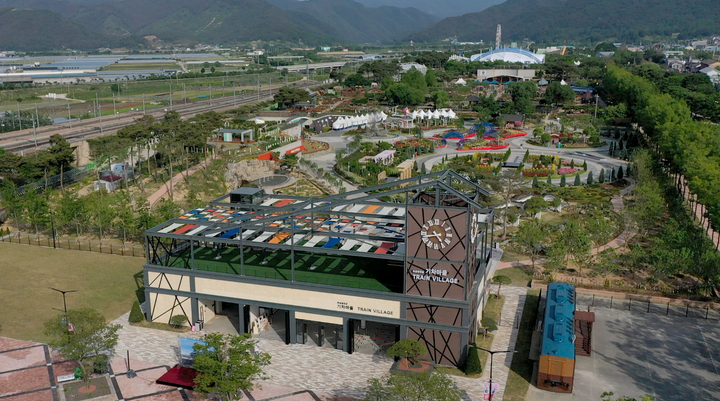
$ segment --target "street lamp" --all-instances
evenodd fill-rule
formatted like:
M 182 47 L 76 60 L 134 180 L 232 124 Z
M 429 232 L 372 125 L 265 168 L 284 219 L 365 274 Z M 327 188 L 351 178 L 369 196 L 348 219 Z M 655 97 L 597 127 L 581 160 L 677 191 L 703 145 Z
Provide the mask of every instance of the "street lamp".
M 63 297 L 64 311 L 64 315 L 65 325 L 69 325 L 67 310 L 66 299 L 65 294 L 68 293 L 74 292 L 78 292 L 80 290 L 69 290 L 65 291 L 51 287 L 48 287 L 49 289 L 62 293 Z M 67 333 L 68 339 L 68 344 L 70 340 L 70 332 L 68 329 Z
M 489 385 L 489 394 L 488 392 L 489 397 L 488 400 L 492 401 L 493 397 L 492 381 L 493 365 L 493 358 L 494 354 L 499 353 L 517 353 L 517 351 L 513 350 L 503 350 L 493 351 L 480 347 L 476 347 L 476 348 L 484 351 L 490 354 L 491 360 L 490 372 Z
M 62 293 L 63 296 L 64 312 L 67 317 L 66 295 L 65 297 L 66 292 L 67 293 L 77 292 L 80 290 L 67 290 L 65 291 L 51 287 L 48 287 L 49 289 Z

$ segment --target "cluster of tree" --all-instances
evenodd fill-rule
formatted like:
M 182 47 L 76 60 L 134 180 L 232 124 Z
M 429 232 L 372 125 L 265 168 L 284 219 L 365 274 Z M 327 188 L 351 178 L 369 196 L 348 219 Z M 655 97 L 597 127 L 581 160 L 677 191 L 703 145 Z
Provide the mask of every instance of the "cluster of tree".
M 178 205 L 171 201 L 161 200 L 152 210 L 145 199 L 141 197 L 133 198 L 126 192 L 121 190 L 114 193 L 95 192 L 85 196 L 79 196 L 75 191 L 49 191 L 42 195 L 32 191 L 20 196 L 12 183 L 3 183 L 0 187 L 0 206 L 5 209 L 8 218 L 17 229 L 29 229 L 38 234 L 45 233 L 59 235 L 67 234 L 79 236 L 89 234 L 102 238 L 113 236 L 125 240 L 142 241 L 144 231 L 164 221 L 176 217 L 181 211 Z
M 532 81 L 526 81 L 524 82 L 516 82 L 508 85 L 508 90 L 511 96 L 513 107 L 514 110 L 519 113 L 529 115 L 535 112 L 535 107 L 533 100 L 537 95 L 537 84 Z
M 705 295 L 713 295 L 713 291 L 720 283 L 720 257 L 704 230 L 695 225 L 684 204 L 681 196 L 674 184 L 664 173 L 662 168 L 648 150 L 641 150 L 634 153 L 634 175 L 638 183 L 633 192 L 634 201 L 627 208 L 628 214 L 637 230 L 637 241 L 633 242 L 630 254 L 632 271 L 639 269 L 649 272 L 655 280 L 678 274 L 689 274 L 700 280 L 695 288 L 682 289 L 694 293 L 701 293 Z
M 653 63 L 645 63 L 640 66 L 632 68 L 632 72 L 653 82 L 661 92 L 669 94 L 675 98 L 683 100 L 689 107 L 692 113 L 698 118 L 704 118 L 716 123 L 720 122 L 720 92 L 710 80 L 708 75 L 702 73 L 686 74 L 682 74 L 670 69 L 664 69 L 658 65 Z
M 17 155 L 0 148 L 0 180 L 7 180 L 18 185 L 22 185 L 66 172 L 70 170 L 73 162 L 75 161 L 72 148 L 66 139 L 62 135 L 56 134 L 49 138 L 49 148 L 45 150 L 26 156 Z
M 310 93 L 306 89 L 300 88 L 295 88 L 287 86 L 284 86 L 274 95 L 273 100 L 278 104 L 278 108 L 283 109 L 287 108 L 295 104 L 302 102 L 308 101 L 311 97 Z
M 386 78 L 383 82 L 382 86 L 384 90 L 385 97 L 390 104 L 401 105 L 403 106 L 418 105 L 425 102 L 428 89 L 428 84 L 427 77 L 417 70 L 413 68 L 403 74 L 400 82 L 395 82 L 390 78 Z M 447 94 L 443 95 L 436 93 L 436 98 L 447 101 Z
M 678 186 L 683 176 L 687 181 L 690 189 L 697 197 L 697 202 L 705 205 L 707 209 L 706 217 L 714 229 L 720 229 L 720 200 L 717 196 L 720 191 L 720 129 L 717 125 L 702 121 L 693 120 L 691 110 L 682 99 L 678 99 L 667 93 L 661 93 L 657 86 L 648 80 L 619 67 L 609 66 L 603 84 L 613 103 L 625 103 L 628 115 L 636 121 L 643 129 L 669 174 L 673 175 Z
M 102 137 L 88 140 L 91 157 L 101 165 L 106 162 L 129 159 L 131 166 L 136 166 L 141 170 L 144 164 L 156 180 L 164 181 L 163 177 L 157 178 L 158 168 L 165 165 L 168 169 L 170 178 L 174 175 L 174 168 L 178 166 L 187 168 L 192 164 L 196 164 L 201 160 L 206 158 L 208 149 L 207 141 L 223 123 L 223 118 L 216 112 L 211 112 L 200 114 L 189 120 L 183 120 L 177 112 L 169 111 L 161 120 L 155 120 L 152 116 L 146 115 L 133 124 L 118 131 L 116 135 Z M 140 160 L 143 155 L 152 154 L 153 149 L 156 154 L 145 158 L 144 162 Z M 169 192 L 172 200 L 173 196 L 173 186 L 171 181 Z

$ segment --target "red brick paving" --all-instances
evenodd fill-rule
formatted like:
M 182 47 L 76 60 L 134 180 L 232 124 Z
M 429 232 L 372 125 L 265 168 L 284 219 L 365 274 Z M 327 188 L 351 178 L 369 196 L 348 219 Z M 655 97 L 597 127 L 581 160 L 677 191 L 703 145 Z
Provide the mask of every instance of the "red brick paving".
M 1 401 L 53 401 L 53 394 L 50 388 L 49 368 L 46 364 L 44 344 L 30 342 L 0 337 L 0 397 L 6 396 Z M 117 376 L 113 378 L 116 382 L 124 399 L 138 397 L 138 401 L 183 401 L 183 391 L 191 401 L 201 401 L 206 399 L 195 392 L 186 390 L 179 391 L 172 387 L 156 384 L 155 380 L 167 371 L 167 367 L 138 361 L 131 361 L 131 368 L 137 372 L 138 377 L 129 380 L 125 375 L 126 367 L 124 359 L 115 357 L 110 362 L 112 370 Z M 285 401 L 315 401 L 317 397 L 324 401 L 360 401 L 352 398 L 325 396 L 284 386 L 263 384 L 261 389 L 259 385 L 250 393 L 256 401 L 270 400 Z M 55 353 L 51 357 L 53 377 L 73 373 L 78 364 L 73 361 L 68 361 Z M 34 390 L 39 390 L 25 394 L 19 394 Z
M 15 394 L 50 387 L 50 384 L 47 366 L 41 366 L 41 367 L 22 370 L 14 372 L 0 374 L 0 396 Z
M 3 401 L 53 401 L 52 391 L 49 389 L 46 390 L 40 391 L 28 394 L 24 394 L 15 396 L 11 396 L 7 398 L 3 398 Z

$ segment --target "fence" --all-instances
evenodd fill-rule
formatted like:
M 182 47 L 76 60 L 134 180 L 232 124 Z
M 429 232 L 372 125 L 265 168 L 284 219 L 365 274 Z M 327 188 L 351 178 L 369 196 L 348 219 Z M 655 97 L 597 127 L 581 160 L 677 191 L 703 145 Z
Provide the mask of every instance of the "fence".
M 46 188 L 59 188 L 62 182 L 63 185 L 68 185 L 77 182 L 81 180 L 90 174 L 90 171 L 85 168 L 79 168 L 57 175 L 32 183 L 17 188 L 18 195 L 25 195 L 27 192 L 34 191 L 41 194 Z
M 651 300 L 642 298 L 634 298 L 625 294 L 617 294 L 620 296 L 601 297 L 594 294 L 577 294 L 576 303 L 577 310 L 587 310 L 591 311 L 595 308 L 601 308 L 621 310 L 642 313 L 652 313 L 657 315 L 675 317 L 686 317 L 711 320 L 720 320 L 720 311 L 712 307 L 708 304 L 698 302 L 675 300 L 667 300 L 661 303 L 659 298 Z
M 62 249 L 91 252 L 114 255 L 137 257 L 145 258 L 145 250 L 143 247 L 106 244 L 99 242 L 95 242 L 57 238 L 54 240 L 48 237 L 40 237 L 12 234 L 0 238 L 2 242 Z

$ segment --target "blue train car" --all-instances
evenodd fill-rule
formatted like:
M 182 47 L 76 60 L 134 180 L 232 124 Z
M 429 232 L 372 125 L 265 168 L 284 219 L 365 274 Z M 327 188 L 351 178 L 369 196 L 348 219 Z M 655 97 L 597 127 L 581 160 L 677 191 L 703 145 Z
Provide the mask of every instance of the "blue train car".
M 540 355 L 537 382 L 537 387 L 547 390 L 556 392 L 571 393 L 573 388 L 575 365 L 575 354 L 574 315 L 576 300 L 575 286 L 563 283 L 552 283 L 548 286 L 546 303 L 543 322 L 543 337 Z

